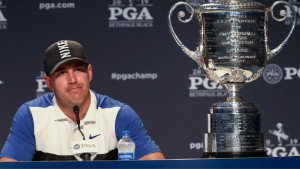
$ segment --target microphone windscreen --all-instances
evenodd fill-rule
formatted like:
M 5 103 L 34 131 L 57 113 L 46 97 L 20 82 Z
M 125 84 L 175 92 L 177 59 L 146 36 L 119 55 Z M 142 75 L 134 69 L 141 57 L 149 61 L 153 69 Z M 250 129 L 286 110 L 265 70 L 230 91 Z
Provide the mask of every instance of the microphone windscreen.
M 79 115 L 79 108 L 76 104 L 73 108 L 73 112 L 76 114 L 77 112 Z
M 80 123 L 79 114 L 79 108 L 76 104 L 73 108 L 73 111 L 75 115 L 77 123 L 78 125 Z

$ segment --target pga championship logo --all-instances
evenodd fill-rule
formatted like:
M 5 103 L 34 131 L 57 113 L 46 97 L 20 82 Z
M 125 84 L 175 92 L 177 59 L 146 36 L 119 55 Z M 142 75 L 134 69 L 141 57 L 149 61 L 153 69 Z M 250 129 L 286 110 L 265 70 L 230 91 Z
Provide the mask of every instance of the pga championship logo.
M 300 0 L 289 0 L 286 2 L 289 2 L 293 7 L 295 11 L 296 15 L 296 24 L 299 25 L 300 25 Z M 292 12 L 289 6 L 285 5 L 285 9 L 286 11 L 287 17 L 285 21 L 285 25 L 292 25 L 293 20 L 292 17 Z
M 39 77 L 38 75 L 36 78 L 37 86 L 36 93 L 36 97 L 38 97 L 48 93 L 52 91 L 48 88 L 46 83 L 44 79 L 45 72 L 44 71 L 40 71 Z
M 5 6 L 4 6 L 2 1 L 0 1 L 0 29 L 7 29 L 7 20 L 2 11 L 7 7 Z
M 200 150 L 204 149 L 204 143 L 202 142 L 191 142 L 190 144 L 190 148 L 189 146 L 190 150 Z
M 87 143 L 85 144 L 75 144 L 73 147 L 74 150 L 77 150 L 81 148 L 96 148 L 96 145 L 95 144 Z
M 201 69 L 193 69 L 193 70 L 192 74 L 189 74 L 190 87 L 189 88 L 189 97 L 224 97 L 227 95 L 226 91 L 222 86 L 221 84 L 210 81 L 202 72 Z
M 271 157 L 276 157 L 295 156 L 299 156 L 300 145 L 297 138 L 292 138 L 284 131 L 284 127 L 283 123 L 280 122 L 279 121 L 273 129 L 269 129 L 269 134 L 274 137 L 266 139 L 266 147 L 267 155 Z
M 292 67 L 286 67 L 283 69 L 279 66 L 275 64 L 269 64 L 265 69 L 263 73 L 263 77 L 266 82 L 273 85 L 278 83 L 282 81 L 282 79 L 285 80 L 291 80 L 300 79 L 300 68 Z
M 79 144 L 75 144 L 73 147 L 73 149 L 77 150 L 81 147 L 80 146 Z
M 273 64 L 269 64 L 271 65 L 268 65 L 265 69 L 263 73 L 263 77 L 266 82 L 270 84 L 275 84 L 279 83 L 282 79 L 283 75 L 283 71 L 282 71 L 281 67 L 277 66 L 279 65 Z
M 149 1 L 151 0 L 112 0 L 111 3 L 108 8 L 110 14 L 108 19 L 109 21 L 109 28 L 146 28 L 153 27 L 153 17 L 151 14 L 151 9 L 154 5 Z

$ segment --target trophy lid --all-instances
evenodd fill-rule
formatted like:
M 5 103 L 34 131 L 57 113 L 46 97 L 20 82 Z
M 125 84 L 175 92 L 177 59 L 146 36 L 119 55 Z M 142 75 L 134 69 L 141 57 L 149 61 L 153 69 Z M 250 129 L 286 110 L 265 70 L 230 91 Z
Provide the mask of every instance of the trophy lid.
M 204 4 L 200 6 L 198 10 L 202 12 L 203 13 L 207 12 L 205 11 L 211 12 L 215 11 L 216 12 L 238 11 L 244 12 L 245 11 L 266 11 L 266 7 L 264 4 L 250 0 L 217 0 L 216 2 Z

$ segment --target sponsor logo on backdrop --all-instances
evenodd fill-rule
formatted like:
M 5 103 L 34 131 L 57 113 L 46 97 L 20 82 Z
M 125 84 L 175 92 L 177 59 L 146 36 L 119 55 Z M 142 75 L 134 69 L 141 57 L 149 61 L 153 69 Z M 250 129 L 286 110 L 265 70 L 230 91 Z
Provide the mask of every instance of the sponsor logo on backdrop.
M 190 150 L 200 150 L 204 148 L 204 144 L 201 142 L 193 142 L 191 143 L 190 144 Z
M 7 20 L 4 14 L 3 13 L 3 9 L 4 9 L 8 8 L 2 4 L 4 3 L 1 1 L 0 2 L 0 29 L 7 29 Z
M 193 69 L 193 70 L 192 74 L 189 74 L 190 85 L 189 90 L 189 97 L 193 98 L 196 97 L 225 97 L 227 93 L 226 92 L 226 91 L 222 86 L 221 84 L 210 81 L 202 72 L 201 69 Z
M 61 2 L 57 3 L 49 2 L 45 2 L 43 3 L 39 3 L 39 10 L 44 10 L 59 9 L 70 9 L 75 8 L 75 3 L 73 2 Z
M 136 72 L 134 73 L 112 73 L 111 75 L 111 79 L 114 80 L 118 80 L 116 81 L 122 80 L 120 81 L 133 80 L 156 80 L 158 78 L 158 74 L 156 73 L 140 73 Z
M 285 67 L 284 69 L 286 73 L 284 80 L 292 80 L 298 78 L 296 79 L 300 79 L 300 68 L 292 67 Z
M 112 0 L 108 7 L 109 12 L 110 14 L 108 19 L 109 27 L 110 28 L 146 28 L 153 27 L 153 22 L 154 20 L 152 15 L 151 14 L 151 10 L 153 6 L 153 4 L 149 1 L 151 0 Z
M 295 156 L 299 156 L 300 145 L 298 142 L 298 138 L 293 138 L 289 136 L 288 131 L 287 133 L 284 129 L 284 124 L 280 122 L 278 122 L 274 128 L 268 130 L 271 136 L 271 138 L 266 138 L 266 149 L 268 156 L 275 157 Z
M 36 97 L 38 97 L 48 93 L 49 92 L 50 92 L 52 91 L 48 88 L 46 83 L 44 79 L 45 72 L 44 71 L 40 71 L 39 77 L 38 75 L 36 78 L 37 86 L 36 93 Z
M 297 25 L 300 25 L 300 0 L 290 0 L 286 1 L 289 2 L 294 8 L 296 15 L 296 19 Z M 292 12 L 289 6 L 285 5 L 285 6 L 287 17 L 285 21 L 285 25 L 291 25 L 293 21 L 292 16 Z
M 280 82 L 283 76 L 283 72 L 281 68 L 281 67 L 277 66 L 279 65 L 273 64 L 269 64 L 271 65 L 268 65 L 265 69 L 263 73 L 263 77 L 266 82 L 270 84 L 276 84 Z
M 279 66 L 275 64 L 269 64 L 265 69 L 263 73 L 263 77 L 266 82 L 270 84 L 276 84 L 282 81 L 283 80 L 291 80 L 300 79 L 300 68 L 292 67 L 284 67 L 284 69 L 283 69 Z

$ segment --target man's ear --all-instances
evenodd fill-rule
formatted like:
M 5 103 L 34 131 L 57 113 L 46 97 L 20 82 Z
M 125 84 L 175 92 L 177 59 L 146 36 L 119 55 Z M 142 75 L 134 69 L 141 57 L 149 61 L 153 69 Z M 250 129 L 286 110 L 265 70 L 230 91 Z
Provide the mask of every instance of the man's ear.
M 93 81 L 92 80 L 93 75 L 92 70 L 92 65 L 90 64 L 89 63 L 88 68 L 89 82 Z
M 49 89 L 51 89 L 53 92 L 54 89 L 51 82 L 51 78 L 50 77 L 45 75 L 44 78 L 45 81 Z

